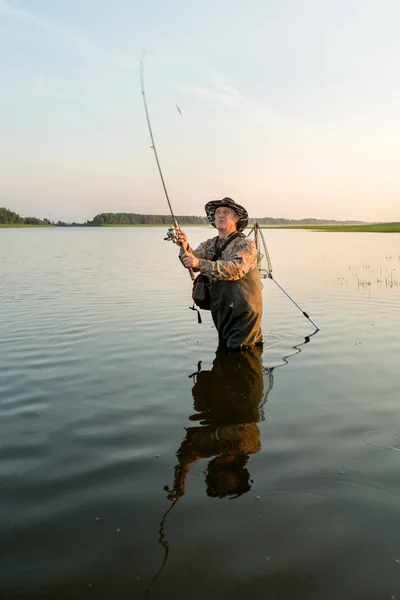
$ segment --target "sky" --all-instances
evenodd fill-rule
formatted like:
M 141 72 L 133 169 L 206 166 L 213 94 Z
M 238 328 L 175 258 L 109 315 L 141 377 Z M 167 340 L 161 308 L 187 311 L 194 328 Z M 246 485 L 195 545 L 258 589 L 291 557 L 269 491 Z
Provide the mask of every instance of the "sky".
M 202 215 L 205 202 L 228 196 L 246 207 L 251 216 L 376 221 L 400 221 L 400 3 L 396 0 L 148 0 L 0 0 L 0 205 L 26 216 L 81 222 L 103 212 L 169 213 L 149 136 L 140 85 L 139 64 L 143 60 L 146 97 L 159 160 L 175 214 Z

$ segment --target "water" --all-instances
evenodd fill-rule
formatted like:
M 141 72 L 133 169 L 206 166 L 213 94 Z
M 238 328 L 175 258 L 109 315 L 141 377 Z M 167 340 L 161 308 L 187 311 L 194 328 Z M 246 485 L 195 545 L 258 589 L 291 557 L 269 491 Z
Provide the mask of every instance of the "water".
M 336 234 L 282 230 L 265 230 L 276 279 L 322 328 L 311 339 L 312 326 L 271 280 L 263 282 L 265 348 L 261 359 L 216 358 L 216 335 L 208 313 L 200 326 L 190 307 L 190 280 L 176 259 L 176 248 L 163 240 L 164 230 L 158 228 L 0 230 L 0 478 L 0 598 L 122 599 L 211 598 L 331 599 L 378 600 L 400 596 L 400 454 L 399 373 L 400 324 L 399 301 L 400 254 L 398 234 Z M 188 231 L 193 245 L 213 233 L 209 229 L 193 228 Z

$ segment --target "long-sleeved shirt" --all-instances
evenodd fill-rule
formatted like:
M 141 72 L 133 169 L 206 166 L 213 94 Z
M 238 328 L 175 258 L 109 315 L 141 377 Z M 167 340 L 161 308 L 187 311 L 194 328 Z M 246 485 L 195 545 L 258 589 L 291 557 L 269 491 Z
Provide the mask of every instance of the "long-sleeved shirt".
M 189 251 L 193 253 L 196 257 L 200 259 L 199 266 L 195 270 L 209 277 L 211 281 L 226 280 L 234 281 L 242 278 L 249 272 L 257 268 L 257 251 L 254 241 L 245 236 L 241 236 L 234 239 L 223 251 L 220 259 L 215 261 L 212 260 L 219 246 L 219 240 L 218 236 L 201 243 L 194 251 L 189 246 Z M 179 258 L 182 259 L 184 251 L 181 246 Z M 223 240 L 221 245 L 227 241 Z

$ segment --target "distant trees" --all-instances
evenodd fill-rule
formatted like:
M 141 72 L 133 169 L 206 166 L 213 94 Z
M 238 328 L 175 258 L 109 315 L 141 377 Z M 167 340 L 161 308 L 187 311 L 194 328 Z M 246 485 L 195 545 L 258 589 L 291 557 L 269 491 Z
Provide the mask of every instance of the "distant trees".
M 172 225 L 172 217 L 169 215 L 159 215 L 132 213 L 99 213 L 91 221 L 89 220 L 84 223 L 68 223 L 61 221 L 52 223 L 46 218 L 42 220 L 35 217 L 22 217 L 18 214 L 4 207 L 0 207 L 0 224 L 21 225 L 54 225 L 58 227 L 75 226 L 86 226 L 135 225 Z M 259 225 L 274 225 L 331 224 L 345 224 L 354 223 L 358 224 L 362 221 L 339 221 L 310 218 L 306 219 L 294 219 L 264 217 L 256 219 Z M 176 215 L 178 223 L 184 225 L 208 225 L 207 217 L 180 215 Z M 251 226 L 252 218 L 249 221 Z
M 155 215 L 131 213 L 100 213 L 95 216 L 92 221 L 87 221 L 85 225 L 92 226 L 117 225 L 168 225 L 172 223 L 172 219 L 170 215 Z M 195 224 L 202 225 L 207 224 L 206 218 L 195 216 L 176 216 L 177 219 L 180 224 Z
M 278 218 L 266 217 L 256 218 L 259 225 L 283 225 L 322 224 L 331 225 L 337 224 L 350 223 L 350 221 L 341 221 L 324 219 L 308 218 L 298 219 Z M 357 221 L 358 224 L 363 222 Z M 351 223 L 355 223 L 352 220 Z
M 4 207 L 0 207 L 0 224 L 37 225 L 51 225 L 50 221 L 47 219 L 42 220 L 38 218 L 34 217 L 22 217 L 18 214 Z
M 88 220 L 84 225 L 91 226 L 120 225 L 168 225 L 172 224 L 172 219 L 170 215 L 161 215 L 130 213 L 99 213 L 94 217 L 92 221 Z M 340 221 L 319 219 L 313 218 L 297 219 L 263 217 L 255 219 L 261 225 L 286 225 L 319 224 L 331 224 L 348 223 Z M 179 224 L 186 225 L 190 224 L 195 225 L 208 225 L 207 217 L 180 215 L 175 216 Z M 254 218 L 249 218 L 250 226 Z
M 24 220 L 24 219 L 20 217 L 17 213 L 11 211 L 4 207 L 0 207 L 0 223 L 7 224 L 22 224 Z
M 24 223 L 24 224 L 31 225 L 40 225 L 44 224 L 44 221 L 39 219 L 35 217 L 27 217 L 23 219 Z
M 282 218 L 262 217 L 260 218 L 256 218 L 257 221 L 259 225 L 285 225 L 299 223 L 299 221 L 292 219 Z M 308 222 L 308 220 L 304 220 L 304 222 Z

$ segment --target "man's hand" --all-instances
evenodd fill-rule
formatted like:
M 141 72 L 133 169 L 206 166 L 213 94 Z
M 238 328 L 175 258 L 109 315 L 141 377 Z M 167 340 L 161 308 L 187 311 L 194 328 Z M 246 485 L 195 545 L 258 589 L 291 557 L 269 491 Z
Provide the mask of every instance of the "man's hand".
M 199 259 L 189 252 L 185 252 L 182 258 L 183 263 L 186 268 L 197 268 L 199 265 Z
M 182 245 L 185 249 L 188 245 L 188 241 L 186 233 L 184 232 L 180 229 L 178 229 L 176 233 L 176 236 L 177 244 Z

